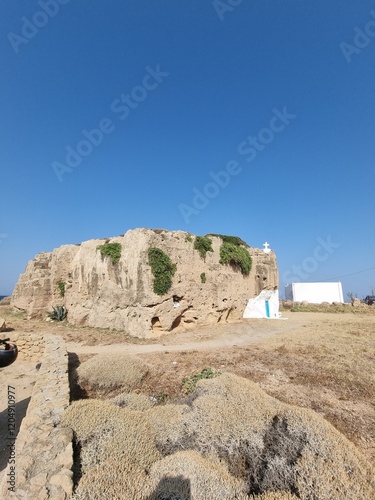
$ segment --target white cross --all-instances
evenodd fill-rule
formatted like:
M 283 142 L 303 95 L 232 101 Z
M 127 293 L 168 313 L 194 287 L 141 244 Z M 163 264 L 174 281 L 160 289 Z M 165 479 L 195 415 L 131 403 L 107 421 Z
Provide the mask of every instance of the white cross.
M 266 242 L 263 244 L 264 248 L 263 250 L 265 253 L 269 253 L 271 252 L 271 248 L 270 250 L 268 242 Z

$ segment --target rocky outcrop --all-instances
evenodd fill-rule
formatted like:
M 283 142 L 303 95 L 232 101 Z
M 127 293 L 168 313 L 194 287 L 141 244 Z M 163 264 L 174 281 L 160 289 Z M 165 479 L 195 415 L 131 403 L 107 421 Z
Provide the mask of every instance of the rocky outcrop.
M 121 236 L 105 240 L 91 240 L 78 245 L 65 245 L 49 253 L 41 253 L 29 262 L 12 295 L 12 305 L 27 312 L 30 317 L 44 316 L 53 306 L 64 305 L 68 311 L 68 321 L 73 324 L 124 330 L 133 336 L 152 337 L 180 326 L 214 323 L 240 319 L 248 299 L 258 295 L 262 289 L 272 289 L 278 286 L 278 275 L 275 254 L 252 248 L 247 249 L 252 259 L 252 268 L 249 275 L 244 275 L 238 266 L 220 264 L 220 248 L 223 242 L 219 236 L 211 237 L 213 252 L 209 251 L 204 259 L 194 247 L 195 236 L 185 232 L 147 229 L 134 229 Z M 153 291 L 154 279 L 148 257 L 148 250 L 152 247 L 161 248 L 176 266 L 171 288 L 165 295 L 158 295 Z M 107 242 L 121 244 L 121 255 L 118 262 L 113 263 L 110 256 L 102 256 L 97 247 Z
M 0 332 L 6 331 L 6 323 L 4 318 L 0 317 Z

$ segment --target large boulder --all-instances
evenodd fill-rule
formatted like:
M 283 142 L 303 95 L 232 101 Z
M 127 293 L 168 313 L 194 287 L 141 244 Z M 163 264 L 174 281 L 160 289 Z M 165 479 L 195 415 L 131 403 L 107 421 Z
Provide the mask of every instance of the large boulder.
M 152 337 L 181 326 L 236 320 L 241 318 L 248 299 L 258 295 L 262 289 L 272 289 L 278 286 L 278 273 L 275 254 L 258 249 L 242 246 L 252 259 L 252 267 L 249 275 L 244 275 L 238 266 L 220 263 L 220 250 L 223 240 L 218 236 L 212 236 L 212 250 L 203 258 L 194 247 L 195 236 L 182 231 L 134 229 L 121 236 L 105 240 L 91 240 L 78 245 L 65 245 L 49 253 L 41 253 L 28 263 L 25 273 L 21 275 L 12 296 L 12 305 L 27 312 L 30 317 L 42 317 L 55 306 L 64 305 L 68 311 L 68 321 L 73 324 L 124 330 L 133 336 Z M 161 296 L 154 292 L 154 278 L 149 262 L 148 251 L 153 246 L 165 252 L 176 266 L 171 288 Z M 102 256 L 97 247 L 107 242 L 121 244 L 121 255 L 118 263 L 113 263 L 110 256 Z

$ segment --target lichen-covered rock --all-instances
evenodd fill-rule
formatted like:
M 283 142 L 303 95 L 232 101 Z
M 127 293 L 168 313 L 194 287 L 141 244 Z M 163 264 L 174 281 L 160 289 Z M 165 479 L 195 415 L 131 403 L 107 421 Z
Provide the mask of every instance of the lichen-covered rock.
M 213 251 L 208 251 L 204 259 L 194 247 L 195 236 L 182 231 L 134 229 L 121 236 L 105 240 L 91 240 L 78 245 L 65 245 L 49 253 L 41 253 L 28 263 L 24 274 L 20 276 L 12 297 L 12 305 L 27 312 L 30 317 L 42 316 L 54 306 L 63 305 L 68 309 L 68 321 L 73 324 L 124 330 L 133 336 L 150 337 L 172 330 L 180 325 L 207 324 L 240 319 L 249 298 L 259 294 L 262 289 L 274 289 L 278 284 L 278 274 L 275 254 L 252 248 L 247 249 L 252 259 L 252 268 L 249 275 L 244 275 L 238 266 L 220 264 L 220 249 L 223 242 L 219 236 L 211 236 Z M 159 248 L 168 255 L 172 263 L 176 265 L 171 287 L 168 292 L 160 296 L 153 291 L 154 279 L 149 262 L 148 250 L 153 247 Z M 107 242 L 121 244 L 121 255 L 118 262 L 113 263 L 110 256 L 102 256 L 97 247 Z

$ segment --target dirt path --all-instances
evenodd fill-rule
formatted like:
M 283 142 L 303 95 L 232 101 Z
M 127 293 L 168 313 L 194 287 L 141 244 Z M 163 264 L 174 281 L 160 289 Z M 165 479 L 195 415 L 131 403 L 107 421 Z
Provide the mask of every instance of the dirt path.
M 119 343 L 108 345 L 83 345 L 80 343 L 68 342 L 66 344 L 68 352 L 78 354 L 119 353 L 142 354 L 157 352 L 174 352 L 211 349 L 231 347 L 253 344 L 261 342 L 273 336 L 294 330 L 301 327 L 301 321 L 288 322 L 288 320 L 245 320 L 236 323 L 203 327 L 177 333 L 164 335 L 158 342 L 144 345 L 125 343 Z
M 259 319 L 243 320 L 233 323 L 212 325 L 180 331 L 176 333 L 166 333 L 158 339 L 142 340 L 141 344 L 138 339 L 134 339 L 134 343 L 128 338 L 123 342 L 108 343 L 105 338 L 97 341 L 95 345 L 87 345 L 80 342 L 67 341 L 66 345 L 68 352 L 78 354 L 118 353 L 143 354 L 155 352 L 173 352 L 200 351 L 212 349 L 236 347 L 262 343 L 272 337 L 286 333 L 290 333 L 303 328 L 317 328 L 325 322 L 332 320 L 339 323 L 344 322 L 354 316 L 350 314 L 345 315 L 321 313 L 284 313 L 284 318 L 279 320 L 271 320 Z
M 9 446 L 17 435 L 19 430 L 20 425 L 26 413 L 28 405 L 36 379 L 38 371 L 34 362 L 18 361 L 5 368 L 0 369 L 0 482 L 3 475 L 9 459 Z M 9 403 L 13 402 L 13 395 L 15 398 L 15 403 L 14 414 L 12 410 L 8 411 L 8 391 L 11 399 Z M 15 431 L 13 425 L 13 417 L 15 417 Z

